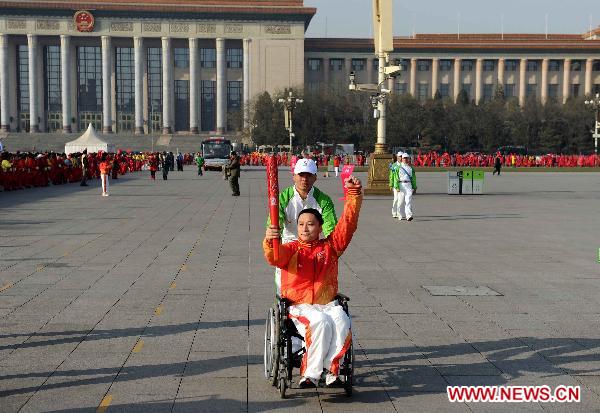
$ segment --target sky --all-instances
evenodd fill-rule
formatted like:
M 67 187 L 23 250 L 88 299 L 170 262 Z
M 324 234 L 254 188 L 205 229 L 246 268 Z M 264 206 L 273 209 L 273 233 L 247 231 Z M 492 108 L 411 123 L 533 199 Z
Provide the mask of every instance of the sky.
M 594 29 L 600 25 L 600 0 L 499 0 L 493 1 L 485 0 L 393 0 L 393 20 L 394 36 L 407 36 L 413 33 L 458 33 L 460 24 L 460 33 L 501 33 L 503 28 L 505 33 L 545 33 L 547 20 L 549 33 L 583 33 L 590 29 L 590 20 Z M 304 0 L 305 6 L 317 7 L 317 13 L 311 22 L 306 37 L 372 37 L 371 8 L 372 0 Z

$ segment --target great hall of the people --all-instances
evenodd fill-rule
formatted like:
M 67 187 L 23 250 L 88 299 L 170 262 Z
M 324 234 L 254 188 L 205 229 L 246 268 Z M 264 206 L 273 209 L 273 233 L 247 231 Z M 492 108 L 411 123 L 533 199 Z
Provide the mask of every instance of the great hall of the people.
M 373 54 L 373 39 L 335 38 L 305 38 L 305 33 L 318 9 L 304 6 L 303 0 L 147 0 L 136 2 L 128 0 L 46 1 L 0 1 L 0 129 L 5 132 L 78 132 L 91 123 L 104 133 L 153 134 L 229 132 L 248 122 L 248 102 L 259 93 L 281 91 L 290 87 L 316 91 L 327 87 L 347 88 L 349 72 L 355 72 L 357 82 L 372 83 L 377 79 L 378 61 Z M 600 92 L 600 29 L 580 34 L 419 34 L 395 39 L 391 58 L 402 66 L 402 74 L 387 85 L 393 93 L 409 93 L 422 101 L 438 94 L 455 100 L 463 89 L 472 101 L 481 102 L 492 98 L 500 86 L 506 97 L 517 99 L 522 105 L 527 98 L 564 102 L 570 98 Z

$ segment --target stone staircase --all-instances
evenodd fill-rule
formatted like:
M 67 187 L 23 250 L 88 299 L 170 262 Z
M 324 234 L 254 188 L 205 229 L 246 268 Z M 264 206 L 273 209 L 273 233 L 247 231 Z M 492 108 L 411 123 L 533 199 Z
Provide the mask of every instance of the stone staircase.
M 136 151 L 149 151 L 196 152 L 201 151 L 201 142 L 215 134 L 186 135 L 182 134 L 164 135 L 157 134 L 151 135 L 116 134 L 100 134 L 104 139 L 115 144 L 118 149 Z M 73 133 L 69 134 L 59 133 L 9 133 L 1 135 L 4 150 L 12 152 L 21 151 L 52 151 L 60 153 L 64 152 L 65 143 L 77 139 L 82 133 Z M 233 141 L 236 141 L 236 136 L 232 134 L 226 136 Z

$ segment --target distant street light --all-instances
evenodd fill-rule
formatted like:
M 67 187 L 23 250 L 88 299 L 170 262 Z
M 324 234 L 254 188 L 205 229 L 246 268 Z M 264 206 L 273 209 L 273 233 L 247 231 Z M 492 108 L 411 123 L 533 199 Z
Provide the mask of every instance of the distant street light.
M 595 154 L 598 155 L 598 138 L 600 138 L 600 94 L 597 93 L 593 99 L 587 100 L 585 101 L 585 105 L 591 110 L 595 111 L 595 126 L 593 132 L 593 137 L 595 142 L 594 147 L 595 145 Z
M 303 99 L 298 98 L 294 96 L 290 90 L 288 97 L 285 99 L 281 98 L 277 100 L 284 105 L 285 125 L 286 130 L 289 132 L 289 144 L 290 156 L 293 151 L 292 140 L 295 135 L 293 131 L 293 113 L 296 108 L 297 103 L 303 103 Z

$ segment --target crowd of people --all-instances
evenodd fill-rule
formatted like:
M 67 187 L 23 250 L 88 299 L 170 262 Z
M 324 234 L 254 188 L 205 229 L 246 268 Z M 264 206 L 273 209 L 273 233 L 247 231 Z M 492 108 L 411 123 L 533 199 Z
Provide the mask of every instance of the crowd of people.
M 182 171 L 184 165 L 190 165 L 194 163 L 194 154 L 186 153 L 180 153 L 175 156 L 172 152 L 154 153 L 128 153 L 120 151 L 114 154 L 101 152 L 95 153 L 84 152 L 68 154 L 49 152 L 18 152 L 14 153 L 0 152 L 0 191 L 13 191 L 29 188 L 80 182 L 82 186 L 88 186 L 87 181 L 91 179 L 101 179 L 102 175 L 115 179 L 124 174 L 149 169 L 158 170 L 157 160 L 161 163 L 164 179 L 168 172 L 176 167 L 178 171 Z M 102 179 L 103 186 L 107 186 L 108 182 Z M 108 193 L 103 188 L 103 195 Z
M 498 157 L 501 165 L 505 167 L 545 167 L 549 168 L 556 167 L 600 167 L 600 156 L 595 154 L 583 155 L 569 155 L 557 154 L 535 155 L 503 154 L 498 153 L 494 154 L 470 153 L 465 154 L 455 153 L 451 154 L 447 152 L 441 153 L 433 151 L 424 153 L 419 152 L 415 157 L 413 154 L 413 162 L 416 167 L 494 167 Z

